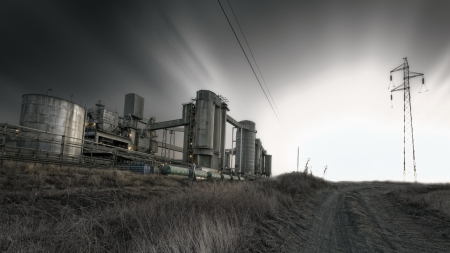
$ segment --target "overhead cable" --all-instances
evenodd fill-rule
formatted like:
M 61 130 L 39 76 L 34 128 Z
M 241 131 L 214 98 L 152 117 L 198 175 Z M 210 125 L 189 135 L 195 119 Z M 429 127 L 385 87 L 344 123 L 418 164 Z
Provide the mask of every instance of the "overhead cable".
M 261 71 L 253 54 L 250 46 L 243 31 L 232 7 L 229 1 L 230 0 L 227 0 L 228 3 L 235 19 L 246 43 L 254 62 L 255 62 L 257 68 L 260 75 L 271 99 L 274 105 L 275 109 L 281 120 L 282 121 L 283 121 L 279 111 L 273 98 L 268 87 L 264 77 Z
M 282 127 L 283 128 L 284 128 L 282 123 L 281 123 L 280 119 L 275 111 L 275 110 L 266 93 L 256 73 L 245 51 L 242 46 L 236 33 L 220 1 L 221 0 L 218 0 L 220 6 L 236 38 L 247 60 L 258 82 L 263 92 L 273 111 L 278 121 Z

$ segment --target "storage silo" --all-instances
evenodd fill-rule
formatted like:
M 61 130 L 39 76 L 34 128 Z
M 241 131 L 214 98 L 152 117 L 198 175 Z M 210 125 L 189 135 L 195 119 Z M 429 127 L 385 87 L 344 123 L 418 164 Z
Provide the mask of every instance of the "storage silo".
M 231 152 L 226 152 L 225 155 L 225 161 L 224 163 L 226 168 L 231 168 Z
M 144 105 L 144 98 L 134 93 L 130 93 L 125 95 L 124 112 L 124 116 L 131 116 L 138 119 L 143 119 Z
M 250 130 L 244 129 L 239 129 L 238 127 L 236 138 L 236 157 L 235 166 L 236 170 L 242 172 L 240 173 L 245 173 L 254 174 L 255 170 L 255 140 L 256 138 L 255 123 L 251 121 L 245 120 L 238 123 L 247 126 Z M 242 146 L 241 143 L 241 138 L 242 140 Z
M 221 105 L 221 118 L 222 116 L 221 122 L 222 124 L 221 129 L 220 148 L 220 158 L 221 162 L 220 167 L 222 168 L 226 167 L 230 168 L 229 160 L 228 163 L 227 165 L 226 159 L 229 159 L 229 157 L 226 157 L 225 143 L 226 141 L 226 128 L 227 124 L 226 120 L 227 116 L 227 112 L 229 111 L 228 106 L 225 102 L 222 102 Z
M 265 175 L 268 177 L 272 176 L 271 175 L 271 171 L 272 159 L 272 155 L 266 155 L 265 158 L 265 162 L 264 160 L 265 166 Z
M 214 137 L 215 111 L 216 111 L 215 107 L 216 94 L 210 91 L 206 90 L 201 90 L 197 92 L 196 103 L 195 110 L 196 108 L 196 122 L 194 144 L 194 153 L 195 163 L 199 166 L 211 168 L 213 163 L 212 159 L 214 155 Z
M 260 140 L 261 139 L 256 139 L 255 144 L 255 174 L 261 174 L 262 171 L 261 166 L 261 150 L 262 144 Z
M 219 103 L 219 106 L 215 105 L 214 126 L 214 135 L 213 140 L 214 138 L 213 151 L 214 149 L 213 162 L 211 168 L 218 169 L 222 168 L 221 167 L 221 159 L 223 159 L 221 151 L 222 123 L 222 111 Z
M 263 148 L 262 150 L 262 154 L 260 159 L 261 175 L 265 175 L 265 160 L 266 152 Z
M 22 105 L 20 119 L 20 126 L 31 128 L 47 132 L 48 133 L 39 132 L 26 129 L 20 130 L 27 133 L 31 138 L 19 140 L 18 145 L 22 147 L 57 153 L 63 152 L 64 155 L 70 155 L 79 156 L 81 153 L 81 148 L 85 124 L 85 109 L 81 106 L 73 102 L 67 100 L 52 96 L 37 94 L 27 94 L 22 96 Z M 62 141 L 64 141 L 64 150 L 62 147 Z M 39 141 L 33 140 L 39 138 Z M 50 139 L 52 142 L 48 142 Z

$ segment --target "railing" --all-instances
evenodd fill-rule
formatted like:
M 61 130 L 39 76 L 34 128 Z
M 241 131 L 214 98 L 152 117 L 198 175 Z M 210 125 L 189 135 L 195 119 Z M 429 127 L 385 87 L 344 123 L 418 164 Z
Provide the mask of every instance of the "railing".
M 12 125 L 5 123 L 0 123 L 0 160 L 31 161 L 45 163 L 67 164 L 90 167 L 114 166 L 119 162 L 126 161 L 130 163 L 146 163 L 153 166 L 155 162 L 163 163 L 168 161 L 160 159 L 151 154 L 130 150 L 79 138 L 75 138 L 21 126 Z

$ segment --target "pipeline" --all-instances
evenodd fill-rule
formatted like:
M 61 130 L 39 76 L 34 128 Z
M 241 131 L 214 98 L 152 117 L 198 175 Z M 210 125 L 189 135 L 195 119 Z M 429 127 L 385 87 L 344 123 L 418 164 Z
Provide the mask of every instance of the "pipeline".
M 194 172 L 196 177 L 197 177 L 209 179 L 230 180 L 234 180 L 239 181 L 246 180 L 242 177 L 229 175 L 202 171 L 199 170 Z M 170 165 L 166 165 L 161 169 L 161 173 L 164 175 L 177 175 L 191 177 L 193 176 L 193 173 L 191 169 Z

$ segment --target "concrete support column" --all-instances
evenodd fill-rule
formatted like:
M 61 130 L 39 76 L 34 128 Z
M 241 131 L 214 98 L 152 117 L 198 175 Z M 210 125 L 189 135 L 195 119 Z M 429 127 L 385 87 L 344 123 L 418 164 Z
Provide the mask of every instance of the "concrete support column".
M 220 168 L 225 168 L 227 165 L 225 161 L 226 161 L 225 151 L 226 137 L 226 123 L 227 113 L 229 110 L 226 103 L 222 103 L 221 106 L 221 118 L 222 116 L 221 123 L 221 129 L 220 148 L 220 158 L 221 156 Z
M 221 138 L 222 126 L 221 122 L 222 120 L 221 113 L 220 102 L 216 101 L 215 106 L 214 128 L 214 150 L 213 163 L 212 168 L 217 170 L 220 169 L 221 161 Z
M 260 139 L 256 139 L 255 144 L 255 174 L 261 174 L 261 166 L 260 162 L 261 154 L 261 144 L 262 146 Z
M 193 105 L 189 103 L 187 104 L 183 104 L 183 110 L 182 119 L 185 124 L 184 129 L 183 148 L 183 162 L 184 162 L 188 163 L 189 159 L 188 154 L 188 150 L 191 145 L 189 141 L 190 127 L 190 125 L 188 124 L 190 121 L 191 110 Z
M 265 173 L 267 177 L 270 177 L 272 173 L 271 174 L 272 170 L 272 156 L 270 155 L 266 155 L 265 158 Z

